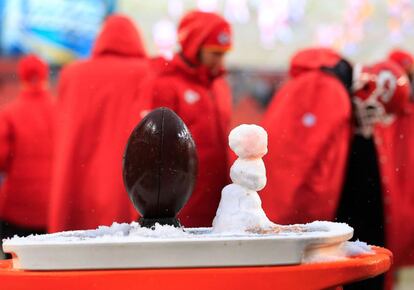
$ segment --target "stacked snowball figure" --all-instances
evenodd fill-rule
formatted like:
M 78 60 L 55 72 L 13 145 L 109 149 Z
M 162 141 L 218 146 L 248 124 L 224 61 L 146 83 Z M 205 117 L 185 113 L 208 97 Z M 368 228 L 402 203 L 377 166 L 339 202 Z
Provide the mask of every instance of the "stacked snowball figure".
M 229 145 L 238 157 L 230 169 L 230 176 L 233 183 L 223 188 L 220 203 L 215 217 L 213 221 L 213 232 L 218 233 L 241 233 L 250 232 L 257 233 L 271 231 L 278 226 L 268 219 L 261 206 L 261 200 L 257 192 L 265 187 L 266 183 L 266 170 L 262 158 L 267 152 L 267 133 L 261 126 L 243 124 L 233 129 L 229 135 Z

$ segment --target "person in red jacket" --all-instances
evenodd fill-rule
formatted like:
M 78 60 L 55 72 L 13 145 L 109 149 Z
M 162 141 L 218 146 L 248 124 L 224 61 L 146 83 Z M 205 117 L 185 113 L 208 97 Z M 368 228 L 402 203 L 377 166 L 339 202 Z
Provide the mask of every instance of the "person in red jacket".
M 261 192 L 264 208 L 269 216 L 277 223 L 302 223 L 317 220 L 337 220 L 349 223 L 355 230 L 355 237 L 371 244 L 386 245 L 400 257 L 401 249 L 395 237 L 399 236 L 395 219 L 398 215 L 398 193 L 391 181 L 393 166 L 384 149 L 388 144 L 379 138 L 383 125 L 378 124 L 391 121 L 389 114 L 399 115 L 409 96 L 408 81 L 394 64 L 381 63 L 369 68 L 369 74 L 361 74 L 361 80 L 358 85 L 352 82 L 353 69 L 348 65 L 341 65 L 340 56 L 327 49 L 311 49 L 300 52 L 293 58 L 290 73 L 292 77 L 276 96 L 266 114 L 264 122 L 269 136 L 269 156 L 265 161 L 268 174 L 268 186 Z M 353 285 L 345 289 L 382 289 L 384 278 L 368 281 L 363 285 Z M 350 93 L 350 83 L 354 85 L 354 92 Z
M 140 35 L 132 22 L 126 16 L 114 15 L 107 18 L 94 46 L 92 56 L 89 60 L 75 62 L 62 70 L 58 87 L 58 119 L 51 202 L 51 211 L 49 219 L 49 231 L 53 232 L 57 231 L 94 228 L 100 225 L 109 225 L 115 222 L 130 222 L 135 212 L 124 187 L 122 177 L 122 156 L 130 133 L 141 117 L 138 108 L 145 106 L 138 97 L 141 85 L 149 72 L 150 67 Z
M 263 158 L 267 169 L 267 186 L 260 192 L 264 209 L 271 220 L 280 224 L 301 223 L 317 220 L 333 220 L 341 189 L 347 158 L 351 129 L 352 111 L 349 90 L 352 84 L 352 67 L 333 50 L 324 48 L 310 48 L 298 52 L 292 59 L 289 73 L 291 78 L 273 98 L 264 116 L 262 125 L 268 132 L 268 143 L 269 153 Z
M 384 61 L 371 66 L 367 66 L 360 70 L 356 66 L 353 98 L 355 122 L 354 134 L 352 138 L 346 173 L 343 187 L 337 210 L 337 221 L 346 222 L 354 228 L 354 239 L 358 239 L 373 245 L 389 247 L 393 252 L 397 263 L 400 258 L 402 247 L 401 243 L 405 238 L 395 238 L 402 233 L 398 232 L 401 203 L 399 185 L 395 180 L 396 174 L 394 163 L 395 155 L 389 152 L 388 148 L 393 145 L 389 140 L 383 137 L 385 131 L 390 130 L 390 124 L 401 116 L 407 104 L 410 93 L 409 80 L 400 67 L 390 61 Z M 350 285 L 343 289 L 384 289 L 385 275 Z
M 410 80 L 411 86 L 411 95 L 409 103 L 404 114 L 394 122 L 389 129 L 383 132 L 384 138 L 388 138 L 388 142 L 393 145 L 387 147 L 388 151 L 387 154 L 395 157 L 394 163 L 395 163 L 394 169 L 396 181 L 394 183 L 399 186 L 400 199 L 401 199 L 399 211 L 401 217 L 398 223 L 401 227 L 400 232 L 405 233 L 404 236 L 408 238 L 400 240 L 401 247 L 406 250 L 398 256 L 402 257 L 398 262 L 402 265 L 414 265 L 414 227 L 405 221 L 414 219 L 414 187 L 412 173 L 414 170 L 414 89 L 414 56 L 407 51 L 397 49 L 390 52 L 388 59 L 398 64 L 405 72 Z
M 193 194 L 179 214 L 179 218 L 182 224 L 187 227 L 204 226 L 211 226 L 220 198 L 220 192 L 226 184 L 228 178 L 227 153 L 227 138 L 231 109 L 231 95 L 227 84 L 223 77 L 223 60 L 226 53 L 231 47 L 232 39 L 231 29 L 229 23 L 219 15 L 212 13 L 193 11 L 184 16 L 179 25 L 178 32 L 181 49 L 170 62 L 167 62 L 150 85 L 148 93 L 152 101 L 152 107 L 169 107 L 177 113 L 188 127 L 196 144 L 199 161 L 198 176 Z
M 53 102 L 47 88 L 48 76 L 48 67 L 42 60 L 33 55 L 27 55 L 20 60 L 18 66 L 18 73 L 21 83 L 20 95 L 13 101 L 1 109 L 0 114 L 0 170 L 5 176 L 0 189 L 0 243 L 3 238 L 10 237 L 16 234 L 22 236 L 37 233 L 45 233 L 47 228 L 48 203 L 49 199 L 53 138 Z

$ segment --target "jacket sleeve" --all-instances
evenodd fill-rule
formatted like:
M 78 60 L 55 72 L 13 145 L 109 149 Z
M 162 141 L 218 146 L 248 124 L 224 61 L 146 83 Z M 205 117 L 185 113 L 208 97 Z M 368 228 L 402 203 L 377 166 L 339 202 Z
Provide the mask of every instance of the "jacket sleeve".
M 268 132 L 269 144 L 269 153 L 264 157 L 268 182 L 261 194 L 265 210 L 272 220 L 279 223 L 294 223 L 306 219 L 308 207 L 323 206 L 315 203 L 320 197 L 314 196 L 305 196 L 304 191 L 308 194 L 313 190 L 305 187 L 310 183 L 314 186 L 326 186 L 322 184 L 318 184 L 318 180 L 311 180 L 313 171 L 319 170 L 319 160 L 323 155 L 329 142 L 334 142 L 338 140 L 332 140 L 336 130 L 341 130 L 340 126 L 349 126 L 350 102 L 346 92 L 336 80 L 330 79 L 323 81 L 314 78 L 299 80 L 286 85 L 275 97 L 264 118 L 263 125 Z
M 6 113 L 3 111 L 4 112 L 0 112 L 0 171 L 4 171 L 8 168 L 10 160 L 12 147 L 11 143 L 12 139 L 12 135 L 11 126 Z

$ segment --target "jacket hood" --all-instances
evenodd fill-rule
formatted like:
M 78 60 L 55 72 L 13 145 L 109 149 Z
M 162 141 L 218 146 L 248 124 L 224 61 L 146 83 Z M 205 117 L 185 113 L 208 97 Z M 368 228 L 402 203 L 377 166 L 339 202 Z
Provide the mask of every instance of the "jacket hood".
M 22 58 L 21 58 L 18 64 L 18 73 L 20 80 L 34 84 L 38 84 L 48 79 L 48 74 L 49 72 L 47 64 L 41 60 L 41 59 L 34 55 L 28 55 Z
M 289 70 L 289 75 L 293 78 L 298 76 L 305 72 L 314 70 L 318 70 L 322 67 L 333 67 L 341 60 L 341 56 L 333 50 L 328 48 L 309 48 L 298 51 L 292 58 Z
M 210 36 L 218 31 L 223 31 L 227 33 L 226 45 L 231 46 L 231 28 L 228 22 L 222 17 L 214 13 L 196 11 L 192 11 L 185 15 L 179 24 L 178 33 L 178 38 L 181 48 L 181 53 L 185 59 L 193 64 L 198 64 L 197 54 L 204 43 L 208 40 Z
M 120 15 L 112 15 L 107 18 L 97 39 L 93 49 L 93 56 L 96 56 L 106 54 L 115 54 L 132 57 L 146 57 L 146 52 L 139 32 L 132 21 L 127 17 Z

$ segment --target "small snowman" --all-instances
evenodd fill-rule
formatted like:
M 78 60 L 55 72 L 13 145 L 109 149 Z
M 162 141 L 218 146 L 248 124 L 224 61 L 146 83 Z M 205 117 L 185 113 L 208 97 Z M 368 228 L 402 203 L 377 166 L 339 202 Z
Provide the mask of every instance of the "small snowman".
M 238 234 L 247 232 L 254 233 L 264 233 L 277 232 L 278 226 L 269 220 L 263 210 L 261 204 L 261 200 L 257 192 L 265 187 L 266 183 L 266 170 L 262 158 L 267 152 L 267 133 L 261 126 L 243 124 L 233 129 L 229 135 L 229 145 L 238 157 L 230 169 L 230 176 L 233 183 L 223 188 L 220 203 L 213 222 L 213 233 L 219 233 Z

